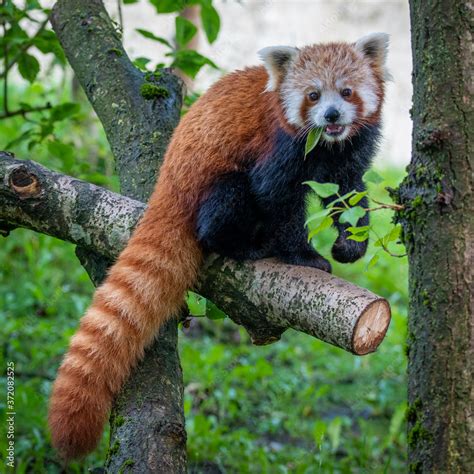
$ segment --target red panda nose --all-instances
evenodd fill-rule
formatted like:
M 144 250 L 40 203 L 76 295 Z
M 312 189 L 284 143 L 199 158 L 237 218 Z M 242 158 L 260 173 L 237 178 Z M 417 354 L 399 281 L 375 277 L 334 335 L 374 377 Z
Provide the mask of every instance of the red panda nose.
M 326 111 L 324 116 L 325 120 L 329 123 L 334 123 L 339 119 L 340 115 L 339 111 L 335 108 L 333 107 L 329 107 Z

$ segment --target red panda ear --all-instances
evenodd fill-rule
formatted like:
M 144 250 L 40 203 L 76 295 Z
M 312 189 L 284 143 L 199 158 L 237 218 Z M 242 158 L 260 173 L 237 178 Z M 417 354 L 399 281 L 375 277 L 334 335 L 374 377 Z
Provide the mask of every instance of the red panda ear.
M 297 48 L 288 46 L 275 46 L 273 47 L 267 47 L 262 49 L 258 53 L 264 64 L 269 76 L 269 80 L 267 86 L 268 91 L 275 91 L 281 83 L 291 63 L 297 55 L 299 51 Z
M 371 60 L 374 65 L 384 71 L 387 76 L 388 74 L 385 70 L 385 65 L 389 43 L 389 35 L 385 33 L 373 33 L 359 39 L 355 44 L 355 48 Z

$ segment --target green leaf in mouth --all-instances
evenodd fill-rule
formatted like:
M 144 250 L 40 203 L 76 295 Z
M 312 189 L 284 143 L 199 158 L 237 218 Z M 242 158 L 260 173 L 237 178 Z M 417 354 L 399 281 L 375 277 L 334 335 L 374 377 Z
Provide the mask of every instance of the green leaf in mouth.
M 315 148 L 321 137 L 323 130 L 322 126 L 318 128 L 312 128 L 309 132 L 306 140 L 305 149 L 305 157 Z

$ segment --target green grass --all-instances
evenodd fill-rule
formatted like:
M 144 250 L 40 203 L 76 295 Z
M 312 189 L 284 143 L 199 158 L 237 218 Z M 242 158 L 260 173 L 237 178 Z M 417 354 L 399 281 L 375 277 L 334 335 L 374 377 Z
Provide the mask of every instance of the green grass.
M 252 347 L 245 331 L 227 320 L 221 321 L 197 320 L 198 329 L 184 330 L 179 340 L 185 381 L 185 406 L 188 436 L 188 454 L 191 471 L 255 473 L 405 473 L 405 437 L 406 360 L 404 352 L 406 328 L 407 288 L 407 264 L 405 258 L 395 259 L 383 254 L 377 265 L 367 272 L 366 265 L 374 249 L 370 247 L 367 258 L 353 265 L 334 264 L 334 273 L 388 298 L 392 306 L 393 319 L 385 341 L 376 353 L 365 357 L 357 357 L 305 335 L 289 330 L 278 343 L 264 347 Z M 52 381 L 67 344 L 91 298 L 93 287 L 74 254 L 73 246 L 26 230 L 15 230 L 7 239 L 0 239 L 0 323 L 1 365 L 14 360 L 16 371 L 16 472 L 58 473 L 62 470 L 51 448 L 46 427 L 47 403 Z M 71 124 L 61 125 L 56 134 L 81 150 L 74 162 L 66 162 L 49 154 L 42 145 L 29 152 L 24 144 L 16 147 L 19 156 L 38 160 L 51 167 L 91 180 L 105 173 L 107 186 L 115 187 L 104 137 L 90 118 L 87 107 L 83 105 L 83 115 Z M 107 432 L 100 448 L 85 460 L 70 467 L 70 472 L 83 472 L 102 465 L 107 443 Z M 19 119 L 0 123 L 0 146 L 4 145 L 20 128 L 30 126 Z M 330 229 L 317 237 L 316 246 L 327 256 L 335 233 Z M 372 219 L 380 233 L 390 225 L 391 213 L 383 210 Z M 381 170 L 387 185 L 396 186 L 403 173 L 397 170 Z M 371 195 L 382 200 L 388 199 L 380 187 L 371 191 Z M 6 439 L 0 436 L 0 458 L 5 459 Z M 0 411 L 5 412 L 5 396 L 0 398 Z

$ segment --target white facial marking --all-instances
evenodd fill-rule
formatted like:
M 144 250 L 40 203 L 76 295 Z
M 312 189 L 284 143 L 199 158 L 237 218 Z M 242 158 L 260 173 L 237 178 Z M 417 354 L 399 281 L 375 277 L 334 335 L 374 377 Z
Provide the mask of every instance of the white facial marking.
M 318 90 L 321 90 L 323 87 L 323 85 L 322 81 L 321 81 L 317 79 L 316 78 L 313 82 L 314 87 Z
M 338 90 L 341 90 L 348 87 L 351 88 L 348 84 L 348 82 L 346 78 L 343 78 L 336 80 L 335 85 Z
M 325 127 L 328 123 L 324 116 L 326 112 L 329 108 L 334 107 L 340 114 L 340 116 L 336 123 L 343 125 L 348 125 L 352 123 L 356 117 L 356 107 L 351 103 L 343 99 L 338 91 L 322 91 L 319 101 L 311 108 L 310 115 L 312 122 L 319 127 Z
M 282 91 L 283 93 L 283 104 L 286 116 L 290 124 L 300 127 L 304 126 L 304 120 L 301 116 L 301 107 L 305 97 L 304 93 L 300 90 L 296 88 L 286 88 Z
M 378 98 L 375 91 L 373 86 L 370 83 L 365 85 L 361 85 L 358 89 L 358 93 L 363 103 L 363 113 L 364 117 L 370 116 L 372 114 L 377 110 L 378 102 Z

